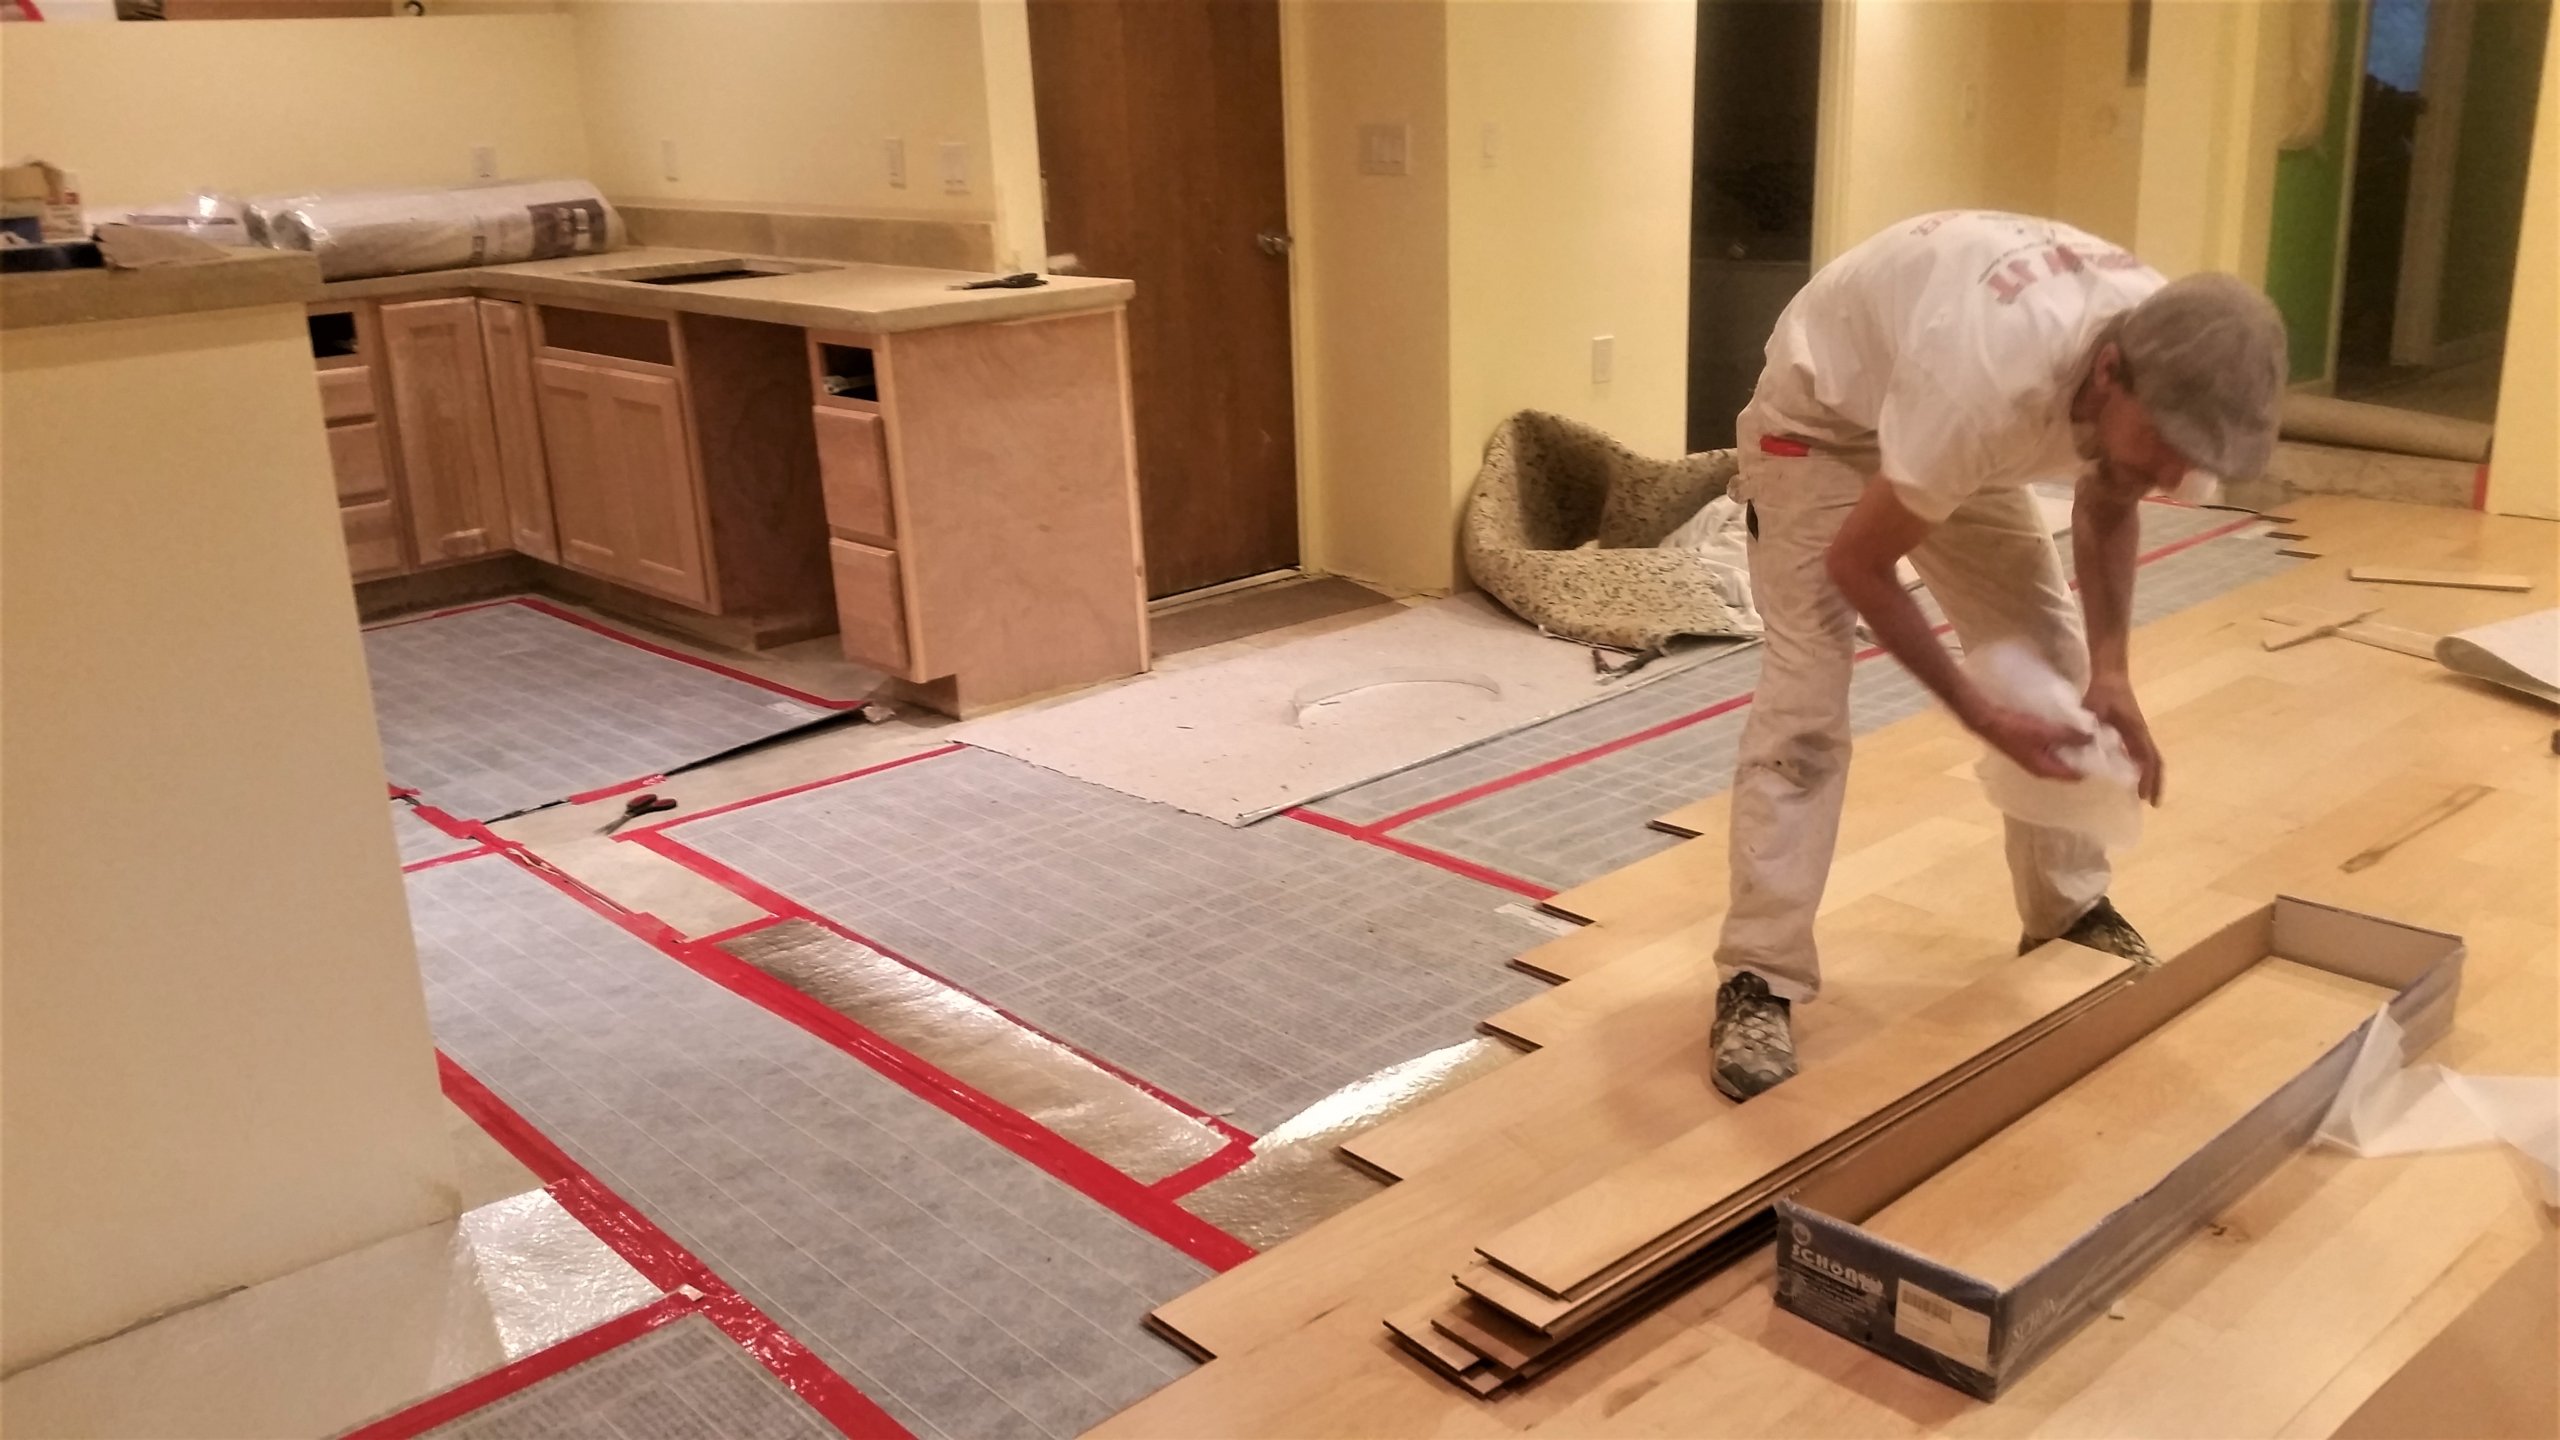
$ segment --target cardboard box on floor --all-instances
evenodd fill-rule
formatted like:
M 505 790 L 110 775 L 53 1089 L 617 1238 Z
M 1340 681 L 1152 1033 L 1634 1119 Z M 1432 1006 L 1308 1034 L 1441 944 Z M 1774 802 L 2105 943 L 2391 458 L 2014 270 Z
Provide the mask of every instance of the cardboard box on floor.
M 2271 955 L 2373 984 L 2393 994 L 2388 1007 L 2412 1053 L 2449 1029 L 2464 951 L 2460 938 L 2286 897 L 2191 948 L 1959 1088 L 1778 1203 L 1777 1298 L 1783 1307 L 1900 1364 L 1978 1398 L 1991 1399 L 2112 1302 L 2158 1258 L 2267 1175 L 2316 1131 L 2363 1041 L 2361 1027 L 2126 1204 L 2008 1286 L 1987 1282 L 1872 1234 L 1858 1223 L 2067 1088 L 2260 960 Z

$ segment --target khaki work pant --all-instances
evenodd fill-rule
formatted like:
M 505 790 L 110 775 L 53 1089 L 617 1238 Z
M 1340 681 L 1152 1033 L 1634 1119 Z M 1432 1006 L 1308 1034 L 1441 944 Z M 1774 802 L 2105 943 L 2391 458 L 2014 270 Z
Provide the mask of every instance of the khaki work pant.
M 1763 452 L 1759 421 L 1747 410 L 1740 420 L 1740 471 L 1732 492 L 1750 505 L 1757 530 L 1748 547 L 1755 598 L 1766 625 L 1763 670 L 1740 745 L 1731 809 L 1730 904 L 1715 957 L 1720 973 L 1755 972 L 1783 999 L 1810 1000 L 1821 983 L 1813 927 L 1834 855 L 1852 745 L 1848 698 L 1857 639 L 1855 610 L 1826 575 L 1825 552 L 1880 465 L 1876 451 L 1817 450 L 1799 457 Z M 1910 557 L 1967 649 L 2007 638 L 2024 640 L 2076 686 L 2086 684 L 2088 660 L 2077 604 L 2063 577 L 2055 545 L 2027 489 L 1981 491 L 1956 510 Z M 2008 820 L 2007 856 L 2024 933 L 2041 940 L 2064 932 L 2105 895 L 2111 872 L 2103 848 L 2081 835 Z

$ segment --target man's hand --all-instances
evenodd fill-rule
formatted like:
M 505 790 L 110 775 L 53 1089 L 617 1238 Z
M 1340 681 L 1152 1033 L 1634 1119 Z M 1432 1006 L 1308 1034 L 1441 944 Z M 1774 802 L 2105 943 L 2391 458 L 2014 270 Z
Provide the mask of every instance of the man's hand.
M 2082 779 L 2082 772 L 2062 759 L 2060 750 L 2087 744 L 2093 736 L 2075 727 L 1981 700 L 1960 716 L 1971 731 L 2029 773 L 2044 778 L 2072 781 Z
M 2138 792 L 2142 800 L 2158 807 L 2164 791 L 2165 766 L 2129 682 L 2121 677 L 2106 677 L 2093 682 L 2083 698 L 2083 705 L 2102 723 L 2118 731 L 2130 757 L 2136 762 L 2140 773 Z

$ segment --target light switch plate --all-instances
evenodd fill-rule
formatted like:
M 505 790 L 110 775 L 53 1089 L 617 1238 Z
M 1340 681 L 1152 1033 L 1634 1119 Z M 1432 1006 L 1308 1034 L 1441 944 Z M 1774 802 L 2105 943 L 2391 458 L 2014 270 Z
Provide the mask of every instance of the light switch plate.
M 1359 169 L 1364 175 L 1403 176 L 1409 174 L 1409 148 L 1410 126 L 1400 123 L 1369 123 L 1359 127 Z
M 883 146 L 887 183 L 892 188 L 906 189 L 908 182 L 906 148 L 902 137 L 889 137 L 884 141 Z
M 941 174 L 944 192 L 948 194 L 966 194 L 969 190 L 969 146 L 963 141 L 943 141 L 940 148 Z
M 1614 335 L 1594 336 L 1591 343 L 1591 376 L 1593 385 L 1607 385 L 1614 381 Z

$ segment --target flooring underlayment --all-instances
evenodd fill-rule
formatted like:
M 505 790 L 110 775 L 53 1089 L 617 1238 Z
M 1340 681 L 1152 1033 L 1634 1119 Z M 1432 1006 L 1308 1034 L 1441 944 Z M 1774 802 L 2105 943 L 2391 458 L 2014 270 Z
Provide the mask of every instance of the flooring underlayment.
M 415 807 L 404 800 L 395 799 L 390 802 L 391 821 L 401 863 L 405 866 L 460 853 L 477 848 L 478 842 L 450 835 L 419 816 Z
M 1239 825 L 1498 736 L 1659 682 L 1735 644 L 1702 643 L 1616 680 L 1598 674 L 1590 647 L 1541 635 L 1482 595 L 1464 595 L 1409 608 L 1382 619 L 1221 662 L 1149 677 L 1050 707 L 976 722 L 956 729 L 952 738 L 1231 825 Z M 1300 709 L 1295 699 L 1305 692 L 1384 676 L 1398 679 Z M 1474 676 L 1494 682 L 1492 691 L 1462 680 Z
M 363 636 L 389 778 L 457 817 L 486 820 L 658 773 L 826 719 L 833 711 L 764 686 L 654 652 L 524 602 L 504 602 L 367 630 Z
M 1292 820 L 1234 829 L 982 750 L 965 750 L 676 826 L 665 833 L 1036 1026 L 1256 1134 L 1348 1083 L 1473 1035 L 1479 1019 L 1544 988 L 1505 963 L 1544 934 L 1504 908 L 1510 893 Z
M 837 1432 L 705 1318 L 695 1314 L 657 1329 L 505 1398 L 426 1433 L 449 1440 L 748 1440 L 820 1440 Z
M 1189 1368 L 1187 1359 L 1139 1327 L 1146 1311 L 1204 1279 L 1206 1269 L 829 1044 L 698 975 L 501 855 L 416 871 L 407 881 L 432 1023 L 442 1049 L 917 1436 L 1072 1436 Z
M 1690 670 L 1635 695 L 1544 724 L 1323 800 L 1310 808 L 1356 824 L 1373 825 L 1425 811 L 1392 827 L 1396 836 L 1541 884 L 1567 889 L 1669 847 L 1676 839 L 1645 828 L 1655 816 L 1728 788 L 1763 657 L 1757 646 Z M 2146 563 L 2136 580 L 2133 622 L 2141 625 L 2295 566 L 2251 528 L 2199 543 Z M 1888 656 L 1857 665 L 1851 688 L 1852 731 L 1863 735 L 1932 704 L 1924 688 Z M 2146 549 L 2174 544 L 2233 523 L 2229 512 L 2151 505 L 2142 507 Z M 1663 733 L 1561 770 L 1433 811 L 1426 806 L 1659 726 Z

